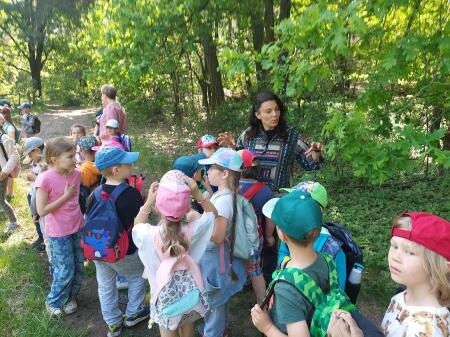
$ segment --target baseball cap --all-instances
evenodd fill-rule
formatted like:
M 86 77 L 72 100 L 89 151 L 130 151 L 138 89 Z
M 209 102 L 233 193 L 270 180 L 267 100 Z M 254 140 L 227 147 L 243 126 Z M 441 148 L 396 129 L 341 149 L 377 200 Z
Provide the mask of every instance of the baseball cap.
M 97 153 L 95 159 L 95 165 L 99 170 L 103 170 L 112 166 L 122 164 L 130 164 L 136 161 L 139 157 L 139 152 L 127 152 L 118 147 L 109 146 L 105 146 L 100 149 Z
M 304 181 L 291 188 L 282 188 L 278 191 L 283 192 L 291 193 L 293 191 L 303 191 L 311 194 L 311 197 L 315 200 L 324 208 L 326 208 L 328 204 L 328 197 L 327 192 L 324 186 L 318 182 L 310 181 Z
M 178 222 L 187 214 L 191 206 L 191 192 L 184 180 L 184 173 L 178 170 L 170 170 L 161 178 L 156 196 L 156 200 L 155 204 L 158 212 L 168 220 Z
M 97 141 L 96 137 L 92 136 L 84 136 L 80 138 L 78 144 L 81 149 L 85 151 L 93 150 L 93 148 L 97 146 Z
M 194 176 L 195 172 L 202 168 L 204 166 L 203 165 L 199 163 L 199 160 L 205 159 L 206 155 L 204 153 L 200 153 L 192 155 L 189 156 L 187 155 L 179 157 L 174 161 L 172 169 L 182 171 L 185 175 L 191 178 Z
M 231 149 L 227 148 L 219 148 L 210 158 L 199 160 L 199 163 L 203 165 L 209 165 L 216 164 L 233 171 L 241 172 L 241 168 L 243 163 L 242 159 L 237 152 Z
M 294 191 L 280 198 L 275 198 L 271 199 L 264 205 L 262 210 L 264 215 L 269 218 L 284 232 L 289 236 L 298 240 L 304 240 L 307 234 L 314 229 L 320 229 L 322 225 L 322 213 L 319 204 L 312 198 L 310 194 L 302 191 Z
M 39 137 L 28 137 L 30 138 L 26 138 L 24 144 L 24 149 L 23 156 L 25 156 L 27 155 L 35 149 L 43 145 L 45 145 L 44 144 L 43 140 Z
M 199 138 L 198 142 L 197 143 L 197 148 L 202 148 L 209 147 L 213 145 L 219 145 L 219 144 L 215 136 L 208 134 L 206 134 Z
M 252 167 L 257 166 L 256 161 L 255 163 L 256 158 L 255 154 L 251 151 L 247 149 L 237 151 L 238 155 L 239 154 L 243 161 L 243 166 L 244 168 L 248 168 Z
M 17 108 L 20 109 L 31 109 L 32 107 L 33 106 L 29 103 L 23 103 Z
M 106 122 L 105 126 L 111 128 L 119 128 L 119 122 L 115 119 L 110 119 Z
M 411 229 L 409 230 L 393 226 L 391 232 L 391 236 L 401 237 L 419 244 L 423 246 L 450 261 L 450 222 L 438 216 L 431 213 L 414 212 L 400 214 L 399 217 L 406 216 L 411 218 Z

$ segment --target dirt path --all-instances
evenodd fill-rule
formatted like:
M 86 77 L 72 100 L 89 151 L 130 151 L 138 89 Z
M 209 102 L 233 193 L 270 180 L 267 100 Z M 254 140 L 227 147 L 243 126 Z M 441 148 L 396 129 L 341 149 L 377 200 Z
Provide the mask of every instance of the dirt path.
M 78 301 L 78 311 L 74 314 L 64 317 L 64 323 L 68 326 L 73 326 L 87 331 L 87 336 L 92 337 L 102 337 L 106 336 L 107 330 L 101 314 L 97 291 L 97 284 L 95 276 L 95 266 L 91 263 L 86 270 L 86 274 L 82 286 Z M 45 140 L 58 136 L 67 136 L 70 132 L 70 126 L 74 124 L 81 124 L 86 126 L 92 135 L 95 110 L 80 110 L 53 110 L 48 113 L 41 114 L 40 117 L 42 123 L 40 136 Z M 248 292 L 244 292 L 233 298 L 231 302 L 230 311 L 230 327 L 234 337 L 255 337 L 260 335 L 252 325 L 250 317 L 250 308 L 254 305 L 253 295 Z M 147 329 L 146 321 L 133 328 L 124 330 L 122 336 L 147 337 L 153 337 L 160 336 L 155 325 L 154 325 L 151 331 Z M 374 323 L 380 323 L 383 313 L 379 306 L 361 301 L 358 305 L 362 312 L 368 316 Z M 126 291 L 121 291 L 119 297 L 119 301 L 122 311 L 127 300 Z M 146 185 L 150 183 L 147 178 Z

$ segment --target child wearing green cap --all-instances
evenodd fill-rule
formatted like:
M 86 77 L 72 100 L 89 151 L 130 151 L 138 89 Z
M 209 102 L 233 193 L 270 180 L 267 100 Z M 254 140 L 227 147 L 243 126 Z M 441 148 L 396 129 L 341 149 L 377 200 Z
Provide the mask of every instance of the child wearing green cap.
M 311 277 L 318 286 L 325 292 L 328 286 L 328 265 L 324 256 L 315 252 L 313 246 L 314 240 L 319 236 L 322 223 L 322 214 L 319 204 L 307 193 L 300 191 L 294 191 L 281 198 L 275 198 L 268 201 L 263 208 L 263 214 L 275 223 L 279 238 L 287 244 L 291 254 L 291 259 L 284 268 L 299 269 Z M 253 323 L 257 329 L 267 336 L 310 336 L 307 321 L 313 309 L 312 304 L 297 290 L 295 286 L 287 282 L 279 282 L 274 285 L 274 292 L 268 312 L 262 309 L 259 305 L 255 305 L 251 312 Z

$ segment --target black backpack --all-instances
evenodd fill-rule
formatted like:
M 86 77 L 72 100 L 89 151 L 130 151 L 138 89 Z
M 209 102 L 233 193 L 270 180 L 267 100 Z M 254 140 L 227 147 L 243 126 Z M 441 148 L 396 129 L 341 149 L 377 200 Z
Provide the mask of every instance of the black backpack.
M 339 241 L 340 247 L 343 251 L 346 257 L 346 271 L 347 279 L 345 289 L 346 292 L 349 296 L 352 302 L 352 303 L 356 303 L 356 298 L 359 292 L 359 288 L 354 290 L 354 286 L 348 280 L 349 277 L 355 264 L 359 264 L 364 266 L 363 252 L 361 247 L 355 242 L 350 233 L 342 224 L 326 223 L 322 225 L 329 231 L 329 232 L 333 239 Z
M 31 115 L 32 119 L 32 123 L 31 127 L 32 127 L 33 134 L 36 134 L 40 132 L 41 128 L 41 122 L 39 118 L 35 115 Z

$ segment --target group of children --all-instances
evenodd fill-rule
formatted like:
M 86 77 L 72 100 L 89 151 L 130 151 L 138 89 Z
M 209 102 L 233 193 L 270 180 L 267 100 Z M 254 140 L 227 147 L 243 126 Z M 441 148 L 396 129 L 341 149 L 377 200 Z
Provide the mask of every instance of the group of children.
M 108 134 L 100 145 L 96 136 L 86 136 L 86 131 L 78 125 L 71 128 L 72 142 L 62 138 L 50 140 L 45 144 L 38 136 L 25 139 L 24 155 L 30 156 L 32 169 L 25 176 L 31 182 L 29 200 L 40 247 L 45 246 L 51 267 L 52 283 L 46 302 L 47 311 L 54 317 L 77 311 L 77 296 L 80 290 L 86 255 L 94 261 L 102 314 L 108 328 L 108 336 L 120 336 L 124 327 L 131 327 L 150 317 L 150 324 L 157 323 L 162 336 L 195 336 L 194 325 L 201 318 L 198 330 L 202 336 L 211 337 L 229 336 L 229 301 L 250 281 L 258 303 L 251 309 L 251 318 L 255 327 L 267 336 L 323 336 L 323 328 L 315 312 L 317 302 L 333 291 L 343 302 L 333 309 L 346 308 L 352 313 L 357 312 L 344 293 L 346 273 L 336 269 L 335 261 L 317 248 L 317 241 L 323 232 L 322 211 L 329 201 L 324 187 L 313 182 L 302 184 L 275 198 L 270 188 L 256 179 L 257 157 L 248 150 L 237 151 L 220 147 L 214 136 L 202 136 L 197 143 L 198 153 L 178 157 L 172 167 L 158 182 L 151 183 L 145 203 L 138 190 L 126 183 L 134 164 L 140 156 L 125 145 L 118 129 L 117 119 L 106 122 Z M 449 337 L 450 331 L 450 222 L 430 213 L 404 213 L 393 221 L 388 259 L 392 279 L 406 288 L 393 297 L 382 323 L 383 334 L 390 337 L 428 336 Z M 246 259 L 236 256 L 235 249 L 246 240 L 236 236 L 237 228 L 248 219 L 242 215 L 242 197 L 251 203 L 257 220 L 258 245 Z M 262 256 L 263 247 L 277 245 L 278 238 L 282 243 L 280 264 L 272 282 L 264 276 Z M 118 307 L 117 275 L 125 277 L 128 282 L 128 301 L 125 314 Z M 150 285 L 150 304 L 145 304 L 146 278 Z M 302 288 L 306 281 L 317 296 L 310 295 Z M 330 313 L 327 319 L 339 319 L 341 312 Z M 118 223 L 117 235 L 112 235 L 112 223 Z M 87 188 L 85 201 L 80 199 L 83 188 Z M 359 322 L 356 315 L 349 318 Z

